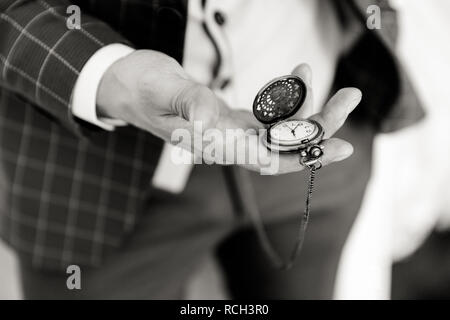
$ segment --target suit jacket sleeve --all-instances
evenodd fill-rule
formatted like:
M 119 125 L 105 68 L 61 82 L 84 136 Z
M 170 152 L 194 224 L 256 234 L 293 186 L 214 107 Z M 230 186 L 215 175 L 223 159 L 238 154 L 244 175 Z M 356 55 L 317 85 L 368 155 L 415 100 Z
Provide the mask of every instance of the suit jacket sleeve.
M 106 24 L 99 20 L 81 13 L 81 29 L 68 29 L 66 9 L 71 5 L 70 1 L 60 0 L 38 0 L 32 1 L 10 0 L 0 0 L 0 85 L 30 101 L 32 105 L 49 114 L 63 125 L 76 134 L 82 136 L 85 132 L 82 125 L 72 115 L 69 106 L 73 90 L 78 77 L 84 65 L 97 50 L 111 43 L 128 43 L 125 39 Z

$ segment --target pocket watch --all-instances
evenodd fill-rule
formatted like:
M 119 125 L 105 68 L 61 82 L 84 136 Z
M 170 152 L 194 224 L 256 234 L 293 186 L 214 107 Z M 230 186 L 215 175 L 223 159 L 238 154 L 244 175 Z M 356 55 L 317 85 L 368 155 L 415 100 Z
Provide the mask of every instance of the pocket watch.
M 324 132 L 322 126 L 316 121 L 308 119 L 290 119 L 302 106 L 306 98 L 307 92 L 307 87 L 301 78 L 291 75 L 277 78 L 265 85 L 257 94 L 253 104 L 253 112 L 258 121 L 262 123 L 267 127 L 262 140 L 265 146 L 271 151 L 281 153 L 300 153 L 300 164 L 308 167 L 312 165 L 321 166 L 320 159 L 323 153 L 323 148 L 320 144 L 323 138 Z
M 265 85 L 256 95 L 253 105 L 253 112 L 257 120 L 265 125 L 266 129 L 262 138 L 264 144 L 270 151 L 280 153 L 299 153 L 299 163 L 310 170 L 310 174 L 306 198 L 306 203 L 294 248 L 288 261 L 284 261 L 278 254 L 272 245 L 266 232 L 260 215 L 255 205 L 249 213 L 255 228 L 262 247 L 274 264 L 281 269 L 291 269 L 302 247 L 310 213 L 311 201 L 316 171 L 322 167 L 321 158 L 323 154 L 323 147 L 321 143 L 324 136 L 324 131 L 321 125 L 316 121 L 308 119 L 294 119 L 290 118 L 301 108 L 305 101 L 307 93 L 307 87 L 301 78 L 290 75 L 277 78 Z

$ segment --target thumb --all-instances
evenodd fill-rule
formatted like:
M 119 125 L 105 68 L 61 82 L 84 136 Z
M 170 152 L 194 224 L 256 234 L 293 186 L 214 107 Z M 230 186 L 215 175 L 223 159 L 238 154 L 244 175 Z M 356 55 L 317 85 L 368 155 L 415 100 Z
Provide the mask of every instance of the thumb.
M 220 115 L 219 104 L 217 97 L 210 89 L 205 86 L 195 83 L 189 81 L 184 87 L 178 96 L 175 105 L 176 113 L 182 118 L 190 123 L 190 125 L 201 123 L 203 130 L 216 127 Z
M 173 99 L 171 105 L 172 109 L 170 115 L 164 117 L 164 127 L 169 136 L 168 141 L 193 153 L 199 152 L 198 154 L 202 155 L 203 150 L 203 135 L 205 130 L 216 127 L 219 119 L 219 107 L 218 100 L 214 93 L 206 87 L 185 79 L 182 83 L 177 83 L 180 89 Z M 200 143 L 196 143 L 196 139 L 200 139 Z

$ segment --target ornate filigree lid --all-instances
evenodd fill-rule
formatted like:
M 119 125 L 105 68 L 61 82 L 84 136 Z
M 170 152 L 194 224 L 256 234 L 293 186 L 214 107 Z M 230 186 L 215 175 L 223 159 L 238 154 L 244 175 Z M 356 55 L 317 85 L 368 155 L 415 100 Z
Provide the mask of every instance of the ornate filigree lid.
M 253 108 L 253 112 L 258 121 L 265 124 L 272 124 L 290 117 L 296 113 L 304 103 L 307 92 L 306 86 L 302 79 L 296 76 L 289 75 L 274 79 L 262 88 L 258 93 L 254 101 Z

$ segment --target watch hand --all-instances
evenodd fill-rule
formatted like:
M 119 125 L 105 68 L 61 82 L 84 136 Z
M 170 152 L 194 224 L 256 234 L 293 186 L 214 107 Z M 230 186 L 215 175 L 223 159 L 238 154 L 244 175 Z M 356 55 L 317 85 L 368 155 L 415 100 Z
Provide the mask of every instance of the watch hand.
M 291 131 L 294 136 L 295 138 L 296 136 L 295 131 L 297 128 L 298 126 L 299 128 L 300 123 L 299 123 L 292 129 L 291 130 Z

